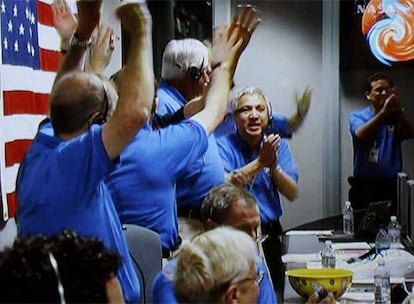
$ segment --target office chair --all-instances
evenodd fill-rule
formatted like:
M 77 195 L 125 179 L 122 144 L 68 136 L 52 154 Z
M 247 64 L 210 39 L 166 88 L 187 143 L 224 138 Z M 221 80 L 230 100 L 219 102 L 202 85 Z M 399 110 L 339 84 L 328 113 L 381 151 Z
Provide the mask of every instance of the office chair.
M 152 288 L 153 280 L 156 275 L 162 268 L 162 253 L 160 237 L 156 232 L 141 226 L 130 224 L 124 224 L 123 228 L 132 261 L 138 277 L 140 281 L 142 294 L 141 303 L 152 303 Z

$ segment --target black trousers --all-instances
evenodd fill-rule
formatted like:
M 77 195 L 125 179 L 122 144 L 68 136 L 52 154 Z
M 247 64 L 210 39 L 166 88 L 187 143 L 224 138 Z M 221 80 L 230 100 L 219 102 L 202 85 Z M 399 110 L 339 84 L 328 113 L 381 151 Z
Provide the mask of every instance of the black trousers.
M 279 303 L 282 303 L 284 286 L 284 269 L 283 264 L 281 259 L 282 253 L 282 242 L 281 238 L 283 234 L 283 231 L 279 220 L 268 223 L 262 223 L 261 227 L 263 235 L 268 235 L 267 240 L 263 242 L 262 246 L 267 265 L 269 270 L 273 285 L 278 297 Z
M 367 209 L 370 204 L 368 203 L 388 200 L 392 201 L 394 215 L 396 210 L 397 192 L 397 178 L 367 178 L 349 177 L 348 181 L 351 187 L 349 188 L 348 198 L 351 203 L 354 210 Z

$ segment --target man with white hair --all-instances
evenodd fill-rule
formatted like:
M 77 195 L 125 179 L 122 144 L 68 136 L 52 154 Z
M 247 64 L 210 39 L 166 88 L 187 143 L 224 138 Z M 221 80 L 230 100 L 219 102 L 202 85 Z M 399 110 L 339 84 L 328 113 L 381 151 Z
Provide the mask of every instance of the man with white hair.
M 162 59 L 161 76 L 162 80 L 157 91 L 158 101 L 157 114 L 161 116 L 168 114 L 172 114 L 182 109 L 191 100 L 198 97 L 202 97 L 210 81 L 210 75 L 211 71 L 209 53 L 209 49 L 201 42 L 192 38 L 177 40 L 171 40 L 165 48 Z M 202 201 L 207 192 L 213 187 L 224 182 L 224 170 L 218 152 L 215 138 L 212 133 L 208 139 L 208 146 L 207 150 L 199 160 L 193 165 L 187 168 L 186 173 L 178 179 L 176 192 L 177 200 L 178 215 L 180 218 L 180 233 L 184 239 L 191 239 L 192 235 L 200 228 L 198 219 L 199 217 L 199 209 Z
M 202 234 L 197 237 L 190 243 L 184 244 L 176 259 L 176 270 L 173 275 L 174 286 L 178 299 L 182 303 L 256 303 L 259 291 L 259 282 L 262 277 L 262 272 L 258 272 L 255 265 L 257 250 L 255 242 L 245 233 L 230 227 L 219 227 Z

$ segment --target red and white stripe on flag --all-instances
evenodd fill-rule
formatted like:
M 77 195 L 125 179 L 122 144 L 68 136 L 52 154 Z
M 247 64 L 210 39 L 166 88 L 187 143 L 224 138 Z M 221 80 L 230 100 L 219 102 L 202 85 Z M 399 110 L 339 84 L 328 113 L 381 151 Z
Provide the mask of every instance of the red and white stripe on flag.
M 53 0 L 0 0 L 1 18 L 1 70 L 0 74 L 1 80 L 0 133 L 0 149 L 1 154 L 0 165 L 3 212 L 3 221 L 15 216 L 17 205 L 15 193 L 15 183 L 19 165 L 32 140 L 35 135 L 40 121 L 44 119 L 48 109 L 48 101 L 59 59 L 60 38 L 53 26 L 51 7 Z

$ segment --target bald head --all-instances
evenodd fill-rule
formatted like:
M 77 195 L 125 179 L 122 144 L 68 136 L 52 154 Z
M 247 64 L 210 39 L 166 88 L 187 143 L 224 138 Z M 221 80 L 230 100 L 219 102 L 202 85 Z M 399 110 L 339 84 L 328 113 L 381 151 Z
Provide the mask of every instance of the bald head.
M 110 82 L 92 73 L 84 72 L 72 72 L 61 77 L 54 85 L 50 99 L 50 113 L 52 124 L 56 134 L 71 134 L 79 131 L 87 125 L 90 119 L 94 119 L 100 115 L 103 122 L 109 109 L 108 100 L 108 95 L 113 96 L 113 92 L 108 94 L 110 90 L 115 91 Z

